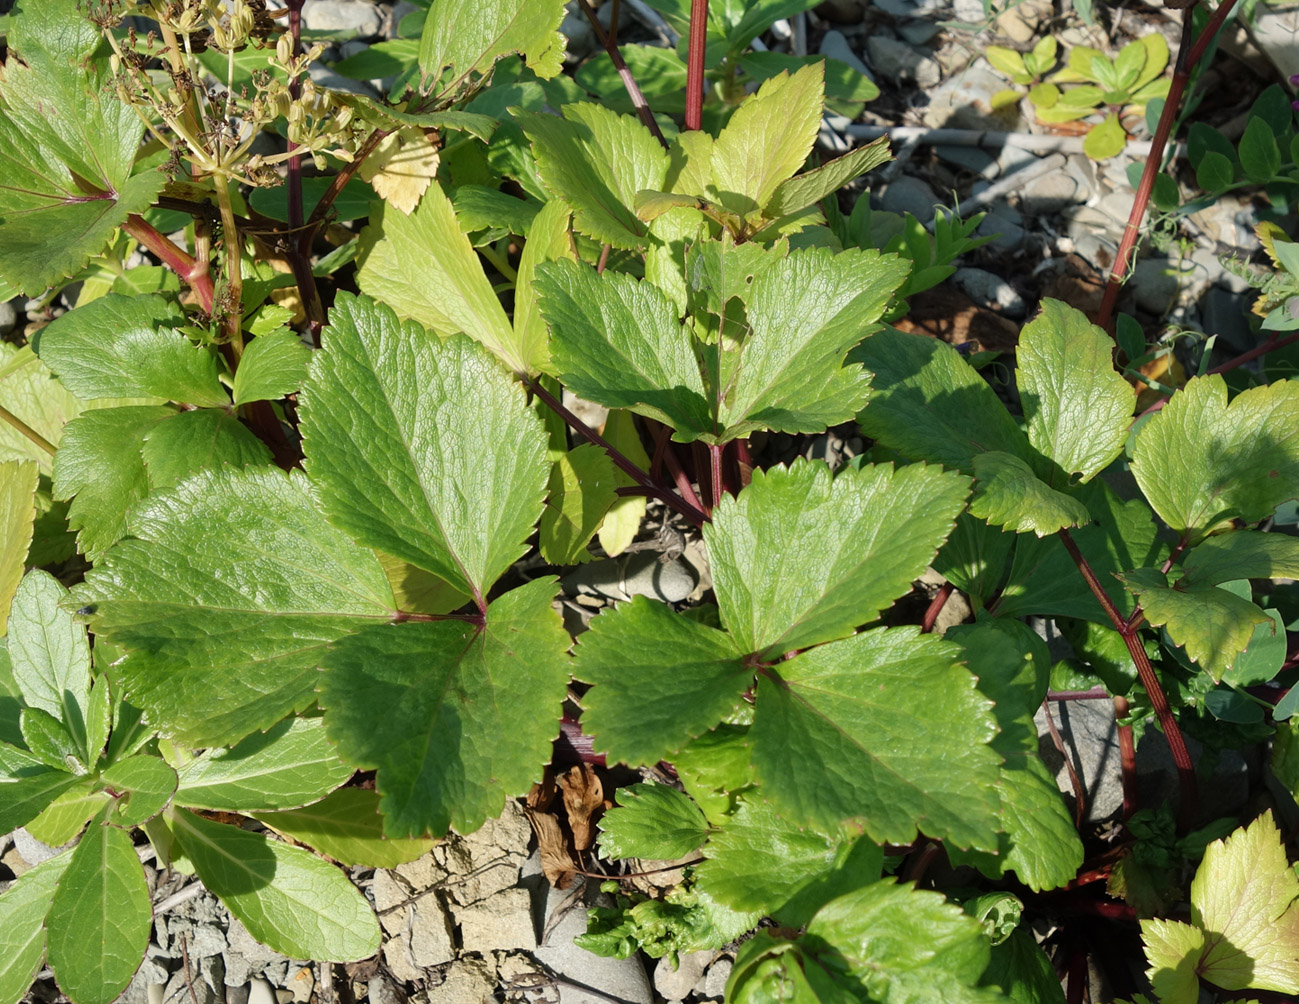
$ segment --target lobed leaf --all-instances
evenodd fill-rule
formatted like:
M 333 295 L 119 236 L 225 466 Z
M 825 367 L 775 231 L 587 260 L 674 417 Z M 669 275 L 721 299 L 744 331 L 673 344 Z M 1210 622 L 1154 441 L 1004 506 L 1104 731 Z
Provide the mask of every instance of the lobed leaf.
M 286 328 L 280 328 L 251 340 L 246 346 L 235 375 L 233 386 L 233 399 L 237 406 L 261 400 L 277 400 L 299 390 L 304 379 L 311 359 L 311 352 L 296 333 Z
M 496 0 L 487 4 L 470 0 L 434 0 L 425 20 L 419 46 L 419 65 L 424 74 L 437 80 L 448 66 L 453 72 L 452 80 L 441 87 L 440 93 L 449 95 L 475 76 L 485 75 L 500 58 L 518 52 L 537 75 L 545 79 L 557 75 L 562 68 L 566 39 L 558 30 L 565 13 L 563 0 Z
M 642 858 L 653 860 L 677 860 L 697 850 L 708 837 L 709 826 L 699 808 L 690 797 L 667 785 L 641 783 L 618 788 L 618 806 L 605 813 L 600 821 L 600 848 L 602 856 L 611 860 Z
M 591 444 L 582 444 L 562 455 L 552 466 L 546 507 L 542 514 L 539 529 L 539 550 L 546 561 L 554 565 L 578 564 L 591 559 L 587 546 L 615 501 L 617 484 L 612 461 L 604 450 Z
M 69 737 L 85 754 L 87 733 L 86 719 L 91 687 L 90 651 L 85 629 L 59 606 L 68 595 L 68 590 L 48 572 L 34 569 L 23 578 L 16 593 L 10 615 L 8 646 L 14 680 L 28 708 L 43 711 L 66 727 Z
M 1262 533 L 1250 531 L 1238 531 L 1208 537 L 1188 553 L 1181 562 L 1185 573 L 1178 584 L 1183 587 L 1217 585 L 1224 582 L 1240 579 L 1299 578 L 1299 540 L 1279 533 Z
M 274 462 L 267 446 L 233 415 L 223 409 L 206 408 L 182 412 L 146 428 L 143 437 L 142 457 L 151 490 L 171 488 L 190 476 L 206 468 L 266 466 Z
M 972 515 L 1014 533 L 1032 532 L 1040 538 L 1066 527 L 1084 526 L 1092 521 L 1089 511 L 1081 501 L 1054 489 L 1038 478 L 1029 465 L 1014 455 L 998 451 L 989 451 L 974 456 L 975 490 L 969 509 Z

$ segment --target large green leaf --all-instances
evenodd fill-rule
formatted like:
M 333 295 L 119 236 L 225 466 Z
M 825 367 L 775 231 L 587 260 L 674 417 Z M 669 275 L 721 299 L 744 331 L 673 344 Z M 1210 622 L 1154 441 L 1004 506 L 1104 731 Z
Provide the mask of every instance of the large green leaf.
M 53 497 L 59 500 L 72 500 L 68 510 L 68 526 L 77 532 L 78 549 L 91 561 L 97 561 L 126 532 L 127 512 L 148 493 L 150 486 L 142 452 L 145 436 L 159 423 L 176 415 L 171 408 L 159 406 L 126 406 L 84 412 L 68 424 L 53 464 Z
M 890 298 L 906 278 L 910 265 L 896 256 L 854 249 L 835 254 L 827 247 L 792 251 L 756 273 L 748 297 L 749 330 L 743 340 L 729 381 L 718 394 L 723 441 L 744 436 L 756 429 L 811 433 L 848 420 L 865 404 L 870 375 L 857 364 L 843 366 L 845 354 L 874 329 Z
M 699 808 L 689 796 L 663 784 L 635 784 L 617 789 L 617 808 L 604 814 L 600 821 L 600 854 L 607 859 L 644 858 L 654 860 L 677 860 L 697 850 L 708 837 L 709 827 Z
M 1114 341 L 1077 309 L 1056 300 L 1044 299 L 1038 316 L 1023 328 L 1017 347 L 1017 382 L 1024 411 L 1030 443 L 1068 474 L 1078 473 L 1084 483 L 1110 463 L 1123 450 L 1135 403 L 1135 391 L 1113 367 Z
M 296 808 L 318 800 L 345 782 L 354 771 L 342 762 L 327 740 L 321 719 L 289 718 L 263 733 L 255 733 L 228 750 L 209 750 L 180 769 L 175 802 L 188 807 L 246 812 Z
M 322 651 L 329 642 L 362 625 L 393 617 L 393 594 L 378 559 L 329 525 L 314 505 L 306 477 L 266 468 L 206 470 L 171 490 L 152 496 L 133 511 L 130 528 L 137 539 L 120 542 L 88 575 L 77 597 L 95 616 L 95 629 L 131 654 L 111 671 L 133 701 L 160 729 L 195 746 L 229 745 L 312 701 Z
M 997 733 L 990 702 L 976 691 L 974 675 L 958 663 L 960 649 L 913 627 L 873 630 L 802 653 L 759 677 L 756 714 L 752 730 L 753 760 L 766 799 L 793 819 L 832 830 L 845 821 L 857 821 L 877 843 L 910 843 L 919 831 L 959 846 L 995 850 L 999 825 L 996 787 L 1001 757 L 987 745 Z M 933 729 L 941 729 L 943 741 L 935 745 Z
M 974 455 L 973 464 L 976 478 L 975 493 L 969 508 L 970 514 L 1014 533 L 1034 532 L 1038 538 L 1054 533 L 1062 528 L 1086 525 L 1091 519 L 1089 511 L 1081 501 L 1054 489 L 1038 478 L 1030 466 L 1018 457 L 998 450 Z
M 643 190 L 662 190 L 668 169 L 668 154 L 640 120 L 591 103 L 564 105 L 561 117 L 543 113 L 518 113 L 516 117 L 532 145 L 538 170 L 548 190 L 574 209 L 574 229 L 598 241 L 621 249 L 642 250 L 651 242 L 646 224 L 638 219 L 633 209 L 637 193 Z
M 10 616 L 8 645 L 14 678 L 28 707 L 45 712 L 64 725 L 69 735 L 85 756 L 87 734 L 86 722 L 91 686 L 90 652 L 85 628 L 75 623 L 72 615 L 59 607 L 69 592 L 60 582 L 46 572 L 34 569 L 25 576 L 16 593 Z
M 79 779 L 76 775 L 50 767 L 27 751 L 0 741 L 0 826 L 7 832 L 25 825 L 34 819 L 62 794 L 77 784 Z
M 129 296 L 109 294 L 58 317 L 40 332 L 35 344 L 39 357 L 55 372 L 66 387 L 84 400 L 103 398 L 154 397 L 206 407 L 225 407 L 231 402 L 218 380 L 217 358 L 209 347 L 197 346 L 175 328 L 185 317 L 174 303 L 159 296 Z
M 76 1004 L 109 1004 L 123 992 L 141 962 L 148 944 L 152 913 L 148 884 L 130 837 L 126 831 L 96 820 L 82 837 L 58 883 L 47 919 L 48 959 L 61 991 Z
M 364 959 L 377 951 L 382 935 L 368 901 L 340 870 L 306 851 L 237 827 L 211 822 L 180 808 L 169 815 L 173 830 L 202 883 L 242 922 L 252 936 L 272 950 L 294 958 L 341 962 Z
M 524 543 L 540 515 L 548 470 L 544 430 L 517 385 L 482 347 L 462 336 L 441 341 L 413 322 L 400 322 L 390 309 L 371 300 L 344 295 L 337 299 L 300 398 L 306 464 L 329 520 L 361 542 L 419 566 L 480 599 L 507 567 L 524 553 Z
M 612 461 L 604 450 L 591 444 L 583 444 L 561 455 L 552 465 L 546 506 L 539 525 L 539 548 L 544 559 L 553 565 L 572 565 L 589 560 L 588 544 L 617 497 L 615 490 L 618 486 Z
M 0 341 L 0 405 L 20 419 L 55 447 L 59 445 L 65 424 L 83 411 L 85 405 L 64 387 L 28 346 L 18 349 Z M 0 422 L 0 460 L 27 459 L 37 461 L 42 474 L 49 475 L 52 470 L 52 456 L 8 423 Z
M 340 788 L 322 800 L 301 808 L 278 812 L 254 813 L 257 819 L 273 830 L 305 844 L 343 864 L 388 868 L 416 859 L 431 849 L 435 841 L 431 838 L 391 839 L 384 835 L 379 793 L 371 789 Z
M 407 215 L 377 206 L 360 238 L 357 280 L 362 291 L 382 301 L 404 319 L 413 319 L 443 337 L 461 332 L 482 343 L 517 373 L 528 372 L 528 361 L 475 252 L 456 221 L 452 204 L 437 182 L 431 184 L 413 213 Z
M 857 177 L 892 159 L 887 137 L 882 137 L 817 168 L 782 182 L 776 189 L 765 208 L 767 216 L 773 218 L 792 213 L 817 203 L 826 196 L 836 192 Z
M 1282 502 L 1299 497 L 1299 383 L 1285 379 L 1241 392 L 1228 404 L 1228 387 L 1221 375 L 1193 378 L 1140 430 L 1133 453 L 1132 471 L 1150 504 L 1173 530 L 1195 541 L 1235 520 L 1253 524 L 1271 515 Z
M 0 217 L 0 278 L 32 296 L 74 274 L 109 243 L 114 230 L 132 213 L 146 210 L 166 181 L 166 174 L 152 169 L 131 174 L 145 126 L 133 108 L 119 100 L 99 34 L 71 0 L 23 3 L 8 39 L 11 50 L 4 68 L 4 101 L 0 113 Z
M 589 267 L 569 260 L 540 265 L 536 285 L 541 297 L 541 312 L 552 327 L 551 356 L 566 385 L 578 394 L 612 408 L 627 408 L 670 425 L 678 441 L 689 442 L 715 430 L 692 337 L 680 322 L 676 307 L 657 286 L 621 273 L 598 274 Z
M 971 472 L 974 454 L 998 449 L 1032 463 L 1035 456 L 1027 440 L 987 382 L 951 346 L 935 338 L 904 333 L 888 328 L 864 340 L 848 357 L 874 373 L 868 405 L 859 418 L 864 432 L 905 456 Z
M 933 562 L 933 567 L 966 595 L 976 611 L 984 607 L 994 596 L 1005 574 L 1008 559 L 1017 537 L 974 517 L 967 512 L 958 517 L 955 528 Z
M 463 83 L 487 73 L 499 58 L 517 52 L 521 54 L 529 67 L 541 78 L 553 77 L 561 71 L 565 49 L 565 37 L 557 31 L 565 13 L 563 0 L 495 0 L 485 3 L 480 0 L 434 0 L 428 12 L 420 41 L 419 66 L 425 74 L 437 80 L 445 68 L 451 67 L 453 76 L 440 90 L 445 94 L 453 93 Z
M 177 787 L 177 772 L 159 757 L 147 753 L 115 761 L 101 776 L 104 788 L 113 792 L 114 804 L 109 818 L 113 823 L 124 826 L 139 826 L 158 815 L 170 801 Z
M 608 750 L 611 759 L 634 765 L 655 763 L 719 723 L 740 703 L 743 692 L 752 684 L 754 670 L 743 663 L 744 653 L 728 634 L 675 613 L 667 607 L 643 597 L 639 597 L 593 619 L 590 630 L 581 636 L 573 669 L 576 678 L 596 685 L 584 698 L 583 728 L 597 737 L 597 747 Z
M 1183 557 L 1182 564 L 1185 574 L 1178 584 L 1183 587 L 1214 585 L 1233 580 L 1251 578 L 1267 579 L 1280 578 L 1299 578 L 1299 539 L 1279 533 L 1261 533 L 1249 531 L 1239 531 L 1210 536 Z
M 0 638 L 6 633 L 10 605 L 22 577 L 33 532 L 33 523 L 36 515 L 35 494 L 38 483 L 39 469 L 34 461 L 17 460 L 13 461 L 0 461 Z
M 240 360 L 233 384 L 234 404 L 241 405 L 260 400 L 275 400 L 297 391 L 301 387 L 312 353 L 296 333 L 286 328 L 281 328 L 253 339 L 247 344 Z
M 572 210 L 561 199 L 551 199 L 541 210 L 534 219 L 519 262 L 515 290 L 513 321 L 516 344 L 531 376 L 542 372 L 553 373 L 549 343 L 550 333 L 548 324 L 540 312 L 538 294 L 533 282 L 538 266 L 544 262 L 566 259 L 577 260 L 569 227 Z
M 58 881 L 71 859 L 71 853 L 63 853 L 51 858 L 21 875 L 0 896 L 0 1004 L 17 1004 L 27 992 L 41 967 L 45 953 L 45 920 Z
M 951 530 L 967 496 L 969 481 L 961 475 L 918 463 L 896 470 L 890 465 L 867 465 L 832 476 L 827 466 L 798 460 L 789 468 L 755 472 L 751 483 L 735 498 L 724 498 L 705 531 L 721 618 L 743 652 L 778 654 L 848 635 L 859 625 L 875 620 L 922 573 Z
M 538 579 L 493 600 L 480 624 L 451 619 L 367 628 L 337 642 L 324 658 L 321 697 L 328 734 L 351 763 L 378 770 L 377 786 L 382 796 L 386 832 L 397 837 L 444 834 L 450 826 L 465 834 L 499 813 L 505 799 L 525 792 L 549 760 L 569 673 L 568 647 L 571 643 L 552 607 L 554 579 Z
M 232 414 L 224 409 L 205 408 L 183 412 L 145 430 L 142 455 L 151 490 L 157 490 L 172 487 L 203 468 L 240 467 L 272 464 L 272 456 L 268 447 Z

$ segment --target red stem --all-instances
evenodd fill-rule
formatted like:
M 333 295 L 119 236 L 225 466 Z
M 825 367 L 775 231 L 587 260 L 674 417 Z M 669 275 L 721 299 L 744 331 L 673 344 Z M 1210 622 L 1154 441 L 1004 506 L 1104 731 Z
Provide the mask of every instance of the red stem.
M 1129 715 L 1129 704 L 1125 696 L 1114 696 L 1113 702 L 1121 754 L 1121 770 L 1123 798 L 1123 816 L 1125 823 L 1137 811 L 1139 800 L 1137 788 L 1137 780 L 1135 746 L 1132 726 L 1121 721 Z
M 670 146 L 657 123 L 647 101 L 634 78 L 633 74 L 621 56 L 613 37 L 607 33 L 587 0 L 578 0 L 598 39 L 610 57 L 618 73 L 638 115 L 646 126 L 666 150 Z M 616 32 L 616 21 L 611 22 Z
M 1178 814 L 1178 828 L 1181 833 L 1189 832 L 1196 813 L 1197 791 L 1195 771 L 1179 727 L 1170 705 L 1142 644 L 1136 626 L 1130 627 L 1102 587 L 1094 572 L 1066 529 L 1060 529 L 1059 536 L 1069 554 L 1114 627 L 1122 636 L 1131 657 L 1137 668 L 1140 681 L 1147 693 L 1165 736 L 1178 771 L 1180 794 Z
M 708 5 L 708 0 L 692 0 L 688 50 L 685 125 L 686 130 L 698 130 L 702 128 L 702 112 Z
M 157 257 L 191 287 L 203 310 L 210 315 L 213 309 L 215 291 L 209 268 L 171 241 L 140 216 L 132 213 L 121 228 Z
M 951 582 L 944 582 L 930 603 L 922 619 L 921 633 L 931 633 L 940 614 L 955 588 Z
M 1069 779 L 1075 795 L 1074 820 L 1076 828 L 1080 828 L 1086 816 L 1087 803 L 1086 790 L 1055 723 L 1048 701 L 1043 703 L 1044 717 L 1054 746 L 1063 759 Z
M 722 455 L 723 447 L 716 444 L 709 444 L 708 451 L 710 466 L 711 496 L 710 503 L 710 509 L 716 508 L 720 504 L 723 491 Z

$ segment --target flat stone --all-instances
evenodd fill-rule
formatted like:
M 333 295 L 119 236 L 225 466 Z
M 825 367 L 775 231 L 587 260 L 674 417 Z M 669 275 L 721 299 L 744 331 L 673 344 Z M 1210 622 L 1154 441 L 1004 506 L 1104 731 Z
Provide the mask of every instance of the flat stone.
M 581 566 L 560 580 L 569 595 L 587 594 L 600 596 L 616 602 L 624 602 L 634 596 L 641 595 L 664 602 L 680 602 L 692 594 L 697 582 L 696 574 L 688 564 L 677 559 L 667 562 L 660 561 L 658 555 L 650 551 L 617 558 L 596 560 Z
M 953 7 L 953 14 L 957 20 L 970 24 L 978 24 L 983 22 L 986 17 L 982 0 L 954 0 Z
M 471 952 L 486 952 L 499 949 L 519 949 L 531 951 L 537 947 L 536 934 L 532 918 L 531 903 L 527 890 L 515 888 L 503 891 L 484 901 L 463 908 L 453 908 L 454 917 L 459 926 L 463 951 Z
M 904 174 L 883 188 L 880 196 L 882 208 L 888 212 L 900 213 L 909 212 L 921 222 L 927 224 L 934 218 L 935 206 L 938 200 L 933 191 L 924 181 Z
M 697 987 L 697 993 L 701 996 L 708 999 L 720 999 L 724 997 L 726 986 L 733 969 L 733 959 L 723 956 L 715 961 L 709 968 L 701 985 Z
M 315 975 L 311 967 L 302 967 L 289 974 L 287 988 L 291 991 L 293 1001 L 297 1004 L 306 1004 L 310 1001 L 315 985 Z
M 15 848 L 27 865 L 33 868 L 58 854 L 64 848 L 57 848 L 51 847 L 33 837 L 23 827 L 12 832 Z
M 375 973 L 368 985 L 368 993 L 370 1004 L 406 1004 L 407 998 L 404 992 L 386 976 L 381 973 Z
M 377 36 L 381 31 L 383 20 L 382 12 L 374 5 L 363 0 L 306 0 L 302 12 L 304 27 L 308 32 L 346 32 L 354 36 L 365 37 Z
M 170 977 L 169 970 L 153 959 L 145 958 L 116 1004 L 149 1004 L 148 988 L 152 985 L 165 987 Z
M 441 866 L 431 852 L 412 861 L 398 865 L 392 870 L 408 883 L 415 892 L 426 890 L 444 882 L 448 876 L 447 870 Z
M 1051 703 L 1050 708 L 1066 752 L 1078 771 L 1087 800 L 1087 819 L 1092 822 L 1104 821 L 1122 807 L 1121 753 L 1118 742 L 1113 703 L 1109 698 L 1105 699 Z M 1074 792 L 1064 763 L 1049 734 L 1043 709 L 1039 708 L 1035 716 L 1039 737 L 1039 752 L 1048 768 L 1055 772 L 1058 786 L 1072 806 Z
M 1137 262 L 1128 285 L 1133 291 L 1138 306 L 1152 314 L 1161 317 L 1171 308 L 1182 287 L 1182 279 L 1177 262 L 1160 258 L 1142 258 Z
M 283 961 L 284 957 L 257 942 L 236 918 L 231 917 L 226 933 L 228 947 L 224 954 L 225 966 L 225 982 L 229 985 L 240 985 L 248 982 L 253 976 L 261 976 L 267 968 Z
M 1000 312 L 1009 318 L 1020 319 L 1026 315 L 1027 307 L 1022 297 L 1007 280 L 983 269 L 965 267 L 957 269 L 952 277 L 952 282 L 977 304 Z
M 883 35 L 871 35 L 867 42 L 870 63 L 882 78 L 893 80 L 911 80 L 923 87 L 937 86 L 941 78 L 941 68 L 933 59 L 914 48 L 906 42 Z
M 494 967 L 483 958 L 467 958 L 456 962 L 448 971 L 442 985 L 427 990 L 429 1004 L 484 1004 L 492 1001 L 497 982 Z
M 455 957 L 455 949 L 450 920 L 445 908 L 435 894 L 429 893 L 415 901 L 411 906 L 410 931 L 410 951 L 412 963 L 418 967 L 429 967 L 439 965 Z
M 1021 200 L 1023 211 L 1033 215 L 1040 215 L 1057 212 L 1074 202 L 1077 198 L 1079 185 L 1076 179 L 1066 171 L 1053 171 L 1033 179 L 1027 183 L 1021 191 Z
M 275 1004 L 275 997 L 274 992 L 269 982 L 262 978 L 256 978 L 250 981 L 247 1000 L 247 1004 Z
M 528 847 L 532 834 L 531 828 L 518 800 L 508 800 L 500 816 L 485 823 L 477 830 L 463 837 L 463 842 L 470 855 L 471 867 L 476 868 L 485 863 L 505 856 L 521 865 L 528 855 Z
M 652 1004 L 653 992 L 644 968 L 638 958 L 616 959 L 596 956 L 573 944 L 574 937 L 586 933 L 588 906 L 612 906 L 612 899 L 598 892 L 598 887 L 587 883 L 584 897 L 575 903 L 567 903 L 571 890 L 563 891 L 547 887 L 547 897 L 543 916 L 549 929 L 546 941 L 531 954 L 556 974 L 631 1004 Z M 608 999 L 564 986 L 562 1004 L 608 1004 Z M 564 907 L 567 911 L 555 919 L 551 928 L 552 914 Z
M 308 66 L 308 73 L 311 79 L 318 87 L 371 97 L 377 97 L 378 93 L 376 89 L 364 82 L 345 77 L 319 61 Z
M 1012 127 L 1019 117 L 1019 112 L 1014 106 L 994 112 L 991 103 L 991 96 L 1007 87 L 1006 79 L 992 70 L 985 60 L 980 58 L 964 69 L 951 75 L 936 86 L 929 94 L 929 103 L 923 114 L 924 123 L 931 128 L 943 127 L 998 130 Z
M 654 970 L 654 987 L 658 994 L 668 1001 L 681 1001 L 693 992 L 696 985 L 703 977 L 708 966 L 712 962 L 715 952 L 708 950 L 681 954 L 675 967 L 667 956 L 660 958 Z
M 825 56 L 829 59 L 835 59 L 848 65 L 873 81 L 874 77 L 870 70 L 853 49 L 842 32 L 832 29 L 827 31 L 821 42 L 819 49 L 820 54 Z
M 384 960 L 393 976 L 404 982 L 411 982 L 425 978 L 423 970 L 415 966 L 411 956 L 409 935 L 403 932 L 390 938 L 384 942 L 382 952 Z
M 1026 232 L 1022 224 L 1022 217 L 1014 210 L 1007 206 L 998 206 L 994 207 L 980 224 L 978 232 L 980 236 L 994 236 L 988 247 L 1000 252 L 1006 253 L 1015 251 L 1022 245 L 1026 236 Z
M 381 924 L 388 933 L 395 934 L 405 929 L 407 922 L 409 894 L 405 888 L 395 880 L 390 872 L 381 869 L 375 871 L 371 886 L 375 908 Z
M 185 1002 L 201 1004 L 221 1004 L 216 992 L 192 970 L 188 978 L 183 967 L 171 975 L 163 994 L 163 1004 L 181 1004 Z

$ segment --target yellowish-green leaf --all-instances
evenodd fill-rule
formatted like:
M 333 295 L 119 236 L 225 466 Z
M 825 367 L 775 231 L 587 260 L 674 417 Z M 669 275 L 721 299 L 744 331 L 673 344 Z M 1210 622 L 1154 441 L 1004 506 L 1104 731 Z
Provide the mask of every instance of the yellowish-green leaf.
M 280 812 L 253 813 L 254 817 L 276 832 L 305 844 L 343 864 L 383 868 L 391 868 L 419 857 L 431 849 L 436 842 L 433 838 L 389 838 L 384 835 L 379 793 L 370 789 L 340 788 L 322 800 L 306 807 Z
M 1092 520 L 1087 507 L 1079 500 L 1049 487 L 1035 475 L 1026 462 L 1010 454 L 998 450 L 974 455 L 973 462 L 976 479 L 975 493 L 970 503 L 969 513 L 990 523 L 1017 533 L 1032 532 L 1040 538 L 1063 528 L 1086 525 Z
M 577 260 L 570 231 L 571 209 L 562 199 L 553 199 L 545 205 L 533 220 L 519 263 L 515 291 L 513 323 L 514 336 L 522 361 L 527 364 L 529 376 L 544 372 L 555 376 L 549 348 L 549 326 L 540 313 L 537 294 L 533 283 L 539 263 L 563 259 Z
M 564 565 L 583 563 L 590 558 L 587 546 L 616 497 L 613 463 L 603 450 L 591 444 L 582 444 L 561 457 L 552 466 L 546 507 L 541 516 L 539 544 L 542 555 L 549 564 Z
M 35 515 L 35 493 L 39 472 L 36 462 L 28 460 L 0 461 L 0 638 L 6 633 L 10 605 L 23 574 L 26 557 L 31 542 Z
M 422 129 L 412 127 L 388 133 L 362 163 L 359 172 L 364 181 L 369 182 L 379 196 L 406 215 L 412 212 L 431 183 L 436 177 L 440 160 L 437 150 Z

